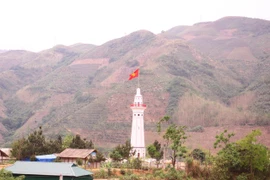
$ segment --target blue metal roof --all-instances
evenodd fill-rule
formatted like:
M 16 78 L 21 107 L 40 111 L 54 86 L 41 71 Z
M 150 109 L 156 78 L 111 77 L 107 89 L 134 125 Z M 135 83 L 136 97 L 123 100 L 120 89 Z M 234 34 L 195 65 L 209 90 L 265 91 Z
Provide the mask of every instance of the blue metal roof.
M 37 161 L 42 162 L 53 162 L 56 158 L 57 157 L 53 154 L 49 154 L 51 155 L 41 155 L 35 156 L 37 160 Z
M 79 167 L 72 163 L 49 162 L 31 162 L 17 161 L 12 165 L 4 169 L 8 170 L 6 171 L 10 171 L 14 174 L 25 175 L 38 175 L 57 176 L 61 176 L 59 175 L 65 176 L 69 176 L 76 177 L 85 176 L 93 174 L 92 172 L 86 170 Z

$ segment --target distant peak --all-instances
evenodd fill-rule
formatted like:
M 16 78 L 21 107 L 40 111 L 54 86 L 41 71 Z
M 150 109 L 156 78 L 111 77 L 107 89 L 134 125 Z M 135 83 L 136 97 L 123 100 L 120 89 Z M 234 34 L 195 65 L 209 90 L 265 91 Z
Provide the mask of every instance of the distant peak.
M 133 32 L 130 34 L 128 35 L 142 35 L 146 36 L 151 35 L 149 36 L 154 36 L 155 34 L 147 30 L 139 30 L 134 32 Z
M 228 16 L 221 18 L 213 22 L 226 21 L 243 21 L 241 20 L 251 21 L 253 22 L 254 20 L 259 21 L 266 21 L 270 22 L 269 21 L 264 19 L 254 18 L 242 16 Z

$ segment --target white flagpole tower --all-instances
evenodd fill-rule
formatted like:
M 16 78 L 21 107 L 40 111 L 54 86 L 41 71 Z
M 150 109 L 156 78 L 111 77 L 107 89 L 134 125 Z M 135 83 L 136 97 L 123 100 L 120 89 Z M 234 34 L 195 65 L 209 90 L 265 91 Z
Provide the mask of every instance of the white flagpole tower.
M 143 98 L 140 91 L 140 88 L 137 88 L 137 90 L 136 94 L 134 98 L 134 103 L 130 106 L 132 110 L 133 114 L 132 115 L 132 123 L 131 142 L 131 146 L 133 147 L 132 151 L 134 152 L 135 150 L 135 154 L 134 157 L 145 158 L 146 152 L 145 144 L 144 129 L 144 110 L 146 109 L 146 105 L 144 104 L 143 103 Z

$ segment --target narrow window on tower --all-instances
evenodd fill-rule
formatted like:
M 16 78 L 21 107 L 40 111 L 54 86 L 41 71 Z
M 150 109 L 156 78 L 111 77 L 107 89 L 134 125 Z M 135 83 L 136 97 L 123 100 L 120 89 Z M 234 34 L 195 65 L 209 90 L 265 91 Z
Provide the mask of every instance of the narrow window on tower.
M 140 116 L 140 114 L 137 115 Z
M 136 114 L 133 115 L 136 116 Z

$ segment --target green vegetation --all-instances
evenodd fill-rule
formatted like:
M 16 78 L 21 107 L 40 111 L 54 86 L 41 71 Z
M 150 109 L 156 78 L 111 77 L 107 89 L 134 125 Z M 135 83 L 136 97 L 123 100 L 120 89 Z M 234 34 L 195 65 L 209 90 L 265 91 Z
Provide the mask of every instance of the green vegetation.
M 93 149 L 94 145 L 91 140 L 89 142 L 85 139 L 82 140 L 80 136 L 79 135 L 73 136 L 68 135 L 64 138 L 64 142 L 62 142 L 62 137 L 58 135 L 57 139 L 53 139 L 47 140 L 43 134 L 42 128 L 40 127 L 39 129 L 30 134 L 29 134 L 27 138 L 22 138 L 17 140 L 12 143 L 12 149 L 11 153 L 13 157 L 14 157 L 18 160 L 22 160 L 28 158 L 33 159 L 35 155 L 42 155 L 46 154 L 59 153 L 63 151 L 66 148 L 89 149 Z
M 182 78 L 174 78 L 170 83 L 168 88 L 167 89 L 167 90 L 170 94 L 169 102 L 167 108 L 168 115 L 169 114 L 173 114 L 174 110 L 178 107 L 179 98 L 182 96 L 183 96 L 187 89 L 187 86 L 185 82 Z
M 76 164 L 80 166 L 84 163 L 83 162 L 82 159 L 76 159 Z
M 80 135 L 77 134 L 75 137 L 74 136 L 69 146 L 70 148 L 81 149 L 93 149 L 94 147 L 94 145 L 92 141 L 91 140 L 89 141 L 85 139 L 81 139 Z
M 184 157 L 184 156 L 187 151 L 185 146 L 184 145 L 185 142 L 187 138 L 187 136 L 185 132 L 186 128 L 185 126 L 178 126 L 175 124 L 171 123 L 167 128 L 165 131 L 165 135 L 164 133 L 163 138 L 165 140 L 166 144 L 171 151 L 170 153 L 170 157 L 172 162 L 172 166 L 175 167 L 175 165 L 177 158 L 179 158 Z M 161 123 L 167 122 L 171 119 L 170 118 L 169 116 L 164 116 L 158 123 L 158 132 L 161 132 Z
M 10 99 L 4 102 L 5 106 L 7 109 L 7 113 L 8 117 L 2 120 L 3 125 L 10 130 L 15 130 L 22 126 L 33 114 L 32 110 L 33 108 L 33 106 L 23 102 L 16 98 L 12 98 L 14 99 Z
M 231 140 L 235 133 L 230 133 L 226 130 L 215 137 L 214 147 L 220 149 L 214 157 L 200 149 L 195 149 L 186 157 L 186 148 L 183 143 L 188 139 L 185 133 L 185 127 L 176 125 L 170 122 L 170 116 L 165 116 L 157 123 L 158 131 L 161 131 L 161 126 L 167 124 L 163 137 L 168 146 L 167 152 L 172 160 L 171 164 L 164 169 L 148 167 L 144 165 L 142 160 L 138 158 L 130 158 L 134 155 L 131 152 L 132 148 L 129 141 L 122 145 L 116 146 L 111 152 L 110 156 L 114 161 L 102 163 L 102 168 L 93 174 L 95 178 L 117 178 L 125 180 L 133 179 L 152 180 L 194 180 L 205 179 L 214 180 L 218 179 L 223 180 L 229 180 L 233 179 L 238 180 L 265 180 L 269 179 L 270 173 L 270 164 L 269 149 L 265 146 L 257 142 L 257 137 L 261 135 L 260 130 L 254 130 L 243 138 L 233 143 Z M 22 159 L 29 156 L 31 160 L 35 160 L 35 155 L 42 153 L 47 153 L 46 150 L 50 149 L 56 152 L 64 146 L 75 148 L 92 148 L 93 145 L 91 141 L 82 140 L 79 135 L 74 136 L 68 135 L 64 138 L 64 143 L 62 143 L 62 137 L 57 137 L 59 139 L 47 141 L 44 136 L 41 128 L 35 131 L 26 138 L 19 139 L 13 143 L 12 154 L 18 159 Z M 160 160 L 163 154 L 160 143 L 156 140 L 153 144 L 149 145 L 147 149 L 150 156 L 158 161 Z M 1 170 L 0 174 L 0 178 L 13 180 L 23 180 L 24 176 L 15 178 L 8 172 Z M 185 159 L 185 169 L 177 169 L 175 165 L 177 157 Z M 101 162 L 105 160 L 104 155 L 98 152 L 95 158 L 90 158 L 88 162 Z M 82 161 L 77 159 L 76 164 L 82 165 Z M 118 174 L 116 169 L 118 169 Z
M 0 172 L 0 180 L 24 180 L 25 178 L 25 176 L 13 177 L 12 173 L 3 169 L 1 169 Z
M 201 162 L 202 164 L 205 160 L 206 156 L 205 152 L 204 152 L 200 149 L 194 149 L 191 153 L 191 157 L 195 160 L 197 160 Z
M 117 162 L 124 160 L 124 159 L 129 160 L 130 158 L 135 152 L 131 152 L 132 148 L 129 140 L 128 139 L 124 145 L 120 145 L 116 146 L 110 155 L 110 159 L 111 157 L 113 161 L 119 161 Z
M 157 168 L 159 168 L 160 161 L 163 157 L 163 151 L 161 147 L 161 145 L 156 139 L 153 144 L 151 144 L 147 147 L 147 151 L 150 157 L 155 159 L 156 161 Z
M 94 98 L 90 96 L 92 95 L 87 94 L 83 94 L 83 93 L 79 91 L 79 92 L 76 93 L 74 97 L 74 98 L 77 104 L 78 103 L 82 103 L 91 102 Z
M 27 138 L 22 138 L 12 143 L 12 150 L 11 152 L 13 157 L 14 157 L 18 160 L 23 160 L 23 159 L 32 157 L 34 155 L 41 155 L 55 153 L 59 153 L 63 150 L 62 147 L 62 141 L 61 137 L 57 137 L 59 138 L 55 140 L 46 140 L 41 127 L 39 129 L 30 134 L 29 134 Z
M 99 151 L 96 153 L 96 157 L 94 158 L 91 156 L 88 161 L 91 162 L 102 162 L 106 160 L 106 159 L 103 154 Z
M 213 178 L 226 179 L 234 179 L 232 178 L 241 179 L 252 179 L 250 180 L 259 179 L 268 179 L 270 171 L 269 166 L 270 161 L 269 160 L 268 149 L 263 145 L 257 142 L 257 136 L 261 135 L 261 132 L 258 130 L 253 130 L 252 132 L 242 139 L 237 142 L 230 142 L 230 138 L 235 134 L 227 134 L 226 135 L 227 131 L 225 131 L 216 137 L 216 141 L 214 145 L 216 147 L 223 147 L 218 153 L 217 157 L 215 159 L 215 163 L 212 170 L 213 174 Z

